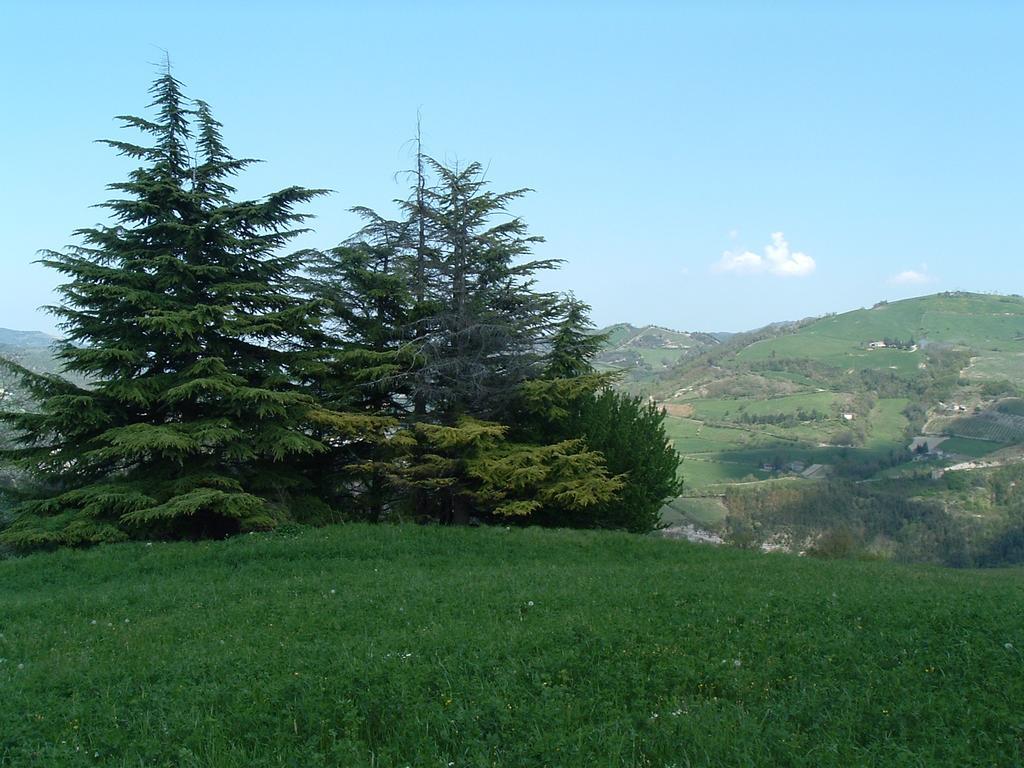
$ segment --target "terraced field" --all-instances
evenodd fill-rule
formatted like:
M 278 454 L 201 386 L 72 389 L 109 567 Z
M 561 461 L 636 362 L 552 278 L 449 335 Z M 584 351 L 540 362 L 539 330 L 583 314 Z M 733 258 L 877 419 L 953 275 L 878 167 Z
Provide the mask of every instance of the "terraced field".
M 783 467 L 794 462 L 829 465 L 854 460 L 877 461 L 903 448 L 907 419 L 902 413 L 908 402 L 905 398 L 880 398 L 868 414 L 847 421 L 836 415 L 853 400 L 850 394 L 827 392 L 812 392 L 792 396 L 762 400 L 691 400 L 695 413 L 691 418 L 666 417 L 666 432 L 683 458 L 681 470 L 685 483 L 684 495 L 712 485 L 766 479 L 775 475 L 762 469 L 764 465 Z M 788 427 L 777 424 L 740 423 L 742 416 L 789 415 L 816 410 L 831 416 Z M 856 425 L 861 425 L 866 434 L 863 445 L 856 447 L 829 444 L 833 438 Z
M 1024 441 L 1024 417 L 992 410 L 969 416 L 933 419 L 929 424 L 929 429 L 933 432 L 959 437 L 970 438 L 1004 444 L 1012 444 Z

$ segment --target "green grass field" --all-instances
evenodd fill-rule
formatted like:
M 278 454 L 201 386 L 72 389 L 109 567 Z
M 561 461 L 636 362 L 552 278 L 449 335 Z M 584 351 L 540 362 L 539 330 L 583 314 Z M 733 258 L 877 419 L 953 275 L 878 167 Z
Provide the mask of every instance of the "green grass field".
M 847 428 L 847 424 L 835 418 L 786 428 L 776 425 L 739 425 L 735 428 L 713 426 L 702 422 L 697 418 L 689 419 L 667 416 L 665 431 L 683 458 L 681 471 L 688 489 L 696 490 L 711 485 L 738 481 L 750 478 L 763 479 L 771 476 L 760 469 L 764 463 L 800 461 L 811 463 L 833 464 L 852 457 L 875 461 L 902 447 L 907 420 L 902 413 L 908 402 L 905 398 L 884 398 L 878 400 L 867 419 L 867 435 L 864 447 L 852 448 L 819 445 L 833 434 Z M 752 415 L 796 412 L 800 408 L 807 410 L 831 411 L 845 404 L 851 396 L 840 393 L 813 392 L 764 400 L 701 400 L 693 402 L 699 416 L 727 420 L 741 417 L 739 406 Z
M 1024 624 L 1024 572 L 962 572 L 762 555 L 610 533 L 352 526 L 283 535 L 259 535 L 206 544 L 135 544 L 35 556 L 0 563 L 0 766 L 100 766 L 251 767 L 558 766 L 1013 766 L 1024 760 Z
M 681 454 L 704 453 L 745 446 L 756 440 L 758 436 L 747 430 L 730 428 L 723 428 L 706 425 L 697 420 L 667 416 L 665 422 L 666 434 Z
M 866 448 L 887 449 L 903 443 L 904 432 L 908 423 L 902 411 L 907 407 L 909 400 L 905 398 L 881 398 L 876 403 L 869 416 L 870 429 L 866 441 Z
M 942 451 L 948 454 L 955 454 L 973 458 L 982 457 L 1004 447 L 1004 445 L 990 441 L 958 437 L 950 437 L 939 446 Z
M 804 393 L 758 400 L 752 399 L 702 399 L 692 401 L 696 417 L 702 419 L 717 420 L 730 419 L 735 421 L 741 418 L 743 413 L 753 416 L 778 415 L 794 415 L 801 409 L 809 413 L 815 409 L 828 417 L 847 400 L 849 396 L 826 391 Z
M 771 475 L 760 470 L 759 466 L 746 462 L 722 461 L 718 455 L 710 455 L 706 458 L 694 456 L 684 456 L 679 469 L 684 479 L 684 489 L 697 489 L 716 484 L 747 481 L 751 478 L 756 479 L 765 479 Z
M 661 513 L 662 522 L 667 525 L 684 525 L 688 523 L 695 523 L 704 529 L 719 529 L 725 521 L 728 509 L 719 497 L 693 497 L 681 496 L 666 504 Z
M 973 379 L 984 380 L 1000 380 L 1007 379 L 1020 382 L 1024 379 L 1024 348 L 1024 344 L 1017 343 L 1020 348 L 1016 351 L 1003 352 L 999 354 L 991 353 L 983 353 L 973 359 L 971 364 L 966 371 L 966 375 Z

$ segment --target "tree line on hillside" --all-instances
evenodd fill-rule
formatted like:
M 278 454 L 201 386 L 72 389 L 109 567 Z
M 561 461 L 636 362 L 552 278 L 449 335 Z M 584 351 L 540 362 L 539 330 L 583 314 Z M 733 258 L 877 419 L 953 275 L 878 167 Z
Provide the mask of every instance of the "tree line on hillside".
M 929 562 L 957 567 L 972 565 L 970 531 L 938 502 L 906 498 L 899 494 L 878 490 L 846 480 L 798 485 L 780 485 L 754 493 L 737 486 L 729 489 L 724 500 L 729 512 L 726 522 L 726 539 L 739 546 L 758 547 L 766 536 L 784 534 L 795 546 L 806 545 L 808 554 L 826 557 L 845 557 L 863 555 L 889 557 L 906 562 Z
M 729 486 L 722 500 L 728 511 L 723 532 L 727 541 L 741 547 L 757 547 L 783 538 L 796 547 L 805 546 L 808 554 L 824 557 L 885 557 L 907 562 L 927 562 L 955 567 L 1019 565 L 1024 562 L 1024 465 L 1012 464 L 983 471 L 963 470 L 948 472 L 938 481 L 928 477 L 863 484 L 842 477 L 822 483 L 773 484 L 754 489 L 740 485 Z
M 308 223 L 302 206 L 325 192 L 292 185 L 258 200 L 236 200 L 232 179 L 254 161 L 231 156 L 208 104 L 187 99 L 169 70 L 151 87 L 153 118 L 121 117 L 149 143 L 104 142 L 140 164 L 124 181 L 109 185 L 117 197 L 103 204 L 114 221 L 76 232 L 80 245 L 44 253 L 42 262 L 66 277 L 55 312 L 65 333 L 55 350 L 66 375 L 39 374 L 7 361 L 36 404 L 28 412 L 0 412 L 16 436 L 1 458 L 20 470 L 16 504 L 0 541 L 18 548 L 95 543 L 143 537 L 195 538 L 268 528 L 289 521 L 317 524 L 347 520 L 514 521 L 646 531 L 655 526 L 661 502 L 676 492 L 678 458 L 665 437 L 662 411 L 639 399 L 617 394 L 589 362 L 604 341 L 592 333 L 585 303 L 536 288 L 537 274 L 558 267 L 558 261 L 530 257 L 538 238 L 509 209 L 528 190 L 489 191 L 481 165 L 449 166 L 426 156 L 418 143 L 410 191 L 394 219 L 367 207 L 355 208 L 365 226 L 351 239 L 330 250 L 280 254 Z

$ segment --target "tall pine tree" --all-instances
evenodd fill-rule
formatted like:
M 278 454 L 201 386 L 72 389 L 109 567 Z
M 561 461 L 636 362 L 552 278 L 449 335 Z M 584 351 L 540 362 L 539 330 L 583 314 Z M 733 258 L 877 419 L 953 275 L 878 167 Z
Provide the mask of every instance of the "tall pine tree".
M 0 414 L 18 433 L 19 446 L 4 453 L 36 478 L 39 496 L 21 503 L 2 539 L 16 546 L 112 541 L 134 536 L 204 536 L 268 526 L 301 512 L 311 485 L 301 466 L 305 458 L 326 452 L 325 434 L 366 431 L 316 403 L 301 387 L 322 365 L 307 343 L 316 331 L 312 308 L 290 289 L 300 255 L 277 255 L 300 232 L 307 217 L 296 209 L 323 192 L 291 186 L 258 200 L 235 201 L 230 179 L 254 161 L 232 157 L 222 143 L 221 128 L 204 102 L 189 102 L 169 69 L 151 86 L 153 119 L 126 116 L 119 119 L 149 138 L 149 143 L 104 142 L 123 155 L 141 162 L 126 181 L 110 185 L 118 197 L 103 204 L 114 222 L 76 232 L 82 244 L 46 254 L 41 262 L 68 278 L 60 290 L 62 302 L 51 309 L 62 321 L 65 339 L 57 351 L 66 373 L 86 376 L 89 386 L 79 386 L 64 378 L 17 371 L 39 404 L 33 412 Z
M 489 190 L 481 165 L 474 162 L 460 169 L 426 158 L 425 162 L 436 178 L 433 184 L 417 190 L 413 216 L 424 221 L 428 239 L 425 250 L 425 298 L 418 313 L 416 335 L 420 359 L 412 383 L 414 393 L 424 401 L 434 417 L 454 421 L 462 417 L 491 419 L 504 417 L 519 385 L 542 372 L 542 347 L 557 318 L 557 296 L 536 290 L 536 273 L 557 267 L 557 259 L 530 259 L 532 247 L 544 239 L 529 234 L 525 221 L 509 214 L 509 206 L 529 191 L 525 189 L 496 193 Z
M 402 206 L 404 221 L 391 221 L 368 208 L 355 208 L 368 224 L 353 239 L 318 258 L 311 292 L 328 309 L 325 325 L 334 362 L 321 385 L 336 407 L 351 407 L 370 416 L 395 418 L 390 440 L 366 447 L 361 463 L 352 464 L 352 445 L 335 446 L 340 467 L 365 471 L 353 494 L 350 506 L 377 520 L 384 509 L 448 522 L 530 515 L 540 509 L 579 510 L 613 497 L 621 482 L 607 472 L 602 457 L 577 440 L 560 438 L 545 443 L 541 434 L 510 439 L 509 417 L 525 383 L 545 373 L 546 353 L 560 313 L 557 296 L 535 290 L 535 273 L 555 266 L 557 261 L 530 259 L 531 247 L 541 239 L 530 235 L 524 222 L 508 213 L 509 206 L 526 192 L 490 193 L 479 164 L 452 169 L 418 152 L 414 189 Z

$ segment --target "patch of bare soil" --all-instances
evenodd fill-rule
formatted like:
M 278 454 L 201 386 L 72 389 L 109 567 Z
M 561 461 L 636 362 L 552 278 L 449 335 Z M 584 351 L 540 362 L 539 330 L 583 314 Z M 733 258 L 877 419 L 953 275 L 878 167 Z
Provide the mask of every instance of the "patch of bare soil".
M 683 403 L 662 403 L 660 404 L 670 416 L 685 418 L 690 418 L 694 413 L 694 409 L 692 405 Z

